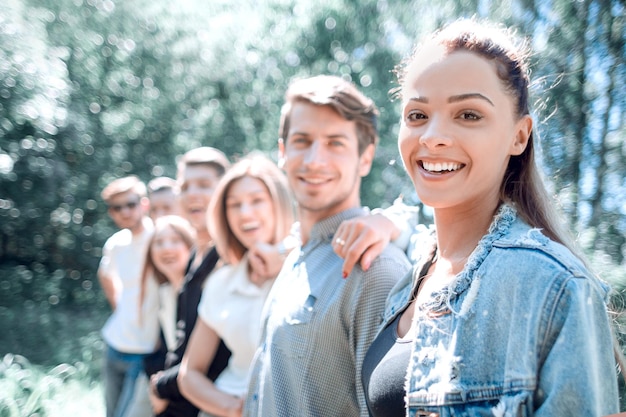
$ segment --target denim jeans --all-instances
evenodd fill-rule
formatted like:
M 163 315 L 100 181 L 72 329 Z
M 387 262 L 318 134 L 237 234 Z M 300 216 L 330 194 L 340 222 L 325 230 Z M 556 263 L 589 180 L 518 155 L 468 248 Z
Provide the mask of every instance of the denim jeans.
M 107 345 L 104 361 L 103 374 L 105 390 L 105 400 L 107 417 L 127 417 L 127 413 L 133 401 L 137 380 L 139 376 L 143 371 L 143 359 L 145 355 L 120 352 Z

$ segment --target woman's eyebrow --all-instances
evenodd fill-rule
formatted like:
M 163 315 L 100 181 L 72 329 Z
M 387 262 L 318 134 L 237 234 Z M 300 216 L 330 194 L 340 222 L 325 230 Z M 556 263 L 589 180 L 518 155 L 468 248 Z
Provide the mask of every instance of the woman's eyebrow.
M 449 103 L 457 102 L 470 99 L 480 99 L 485 101 L 495 107 L 494 103 L 487 97 L 484 95 L 480 93 L 465 93 L 467 94 L 462 94 L 451 96 L 448 100 Z
M 452 96 L 448 98 L 448 102 L 451 103 L 457 102 L 470 99 L 481 99 L 488 102 L 490 104 L 495 107 L 494 103 L 490 99 L 484 95 L 480 93 L 466 93 Z M 428 98 L 423 96 L 416 96 L 411 98 L 407 101 L 413 102 L 426 103 L 430 102 Z

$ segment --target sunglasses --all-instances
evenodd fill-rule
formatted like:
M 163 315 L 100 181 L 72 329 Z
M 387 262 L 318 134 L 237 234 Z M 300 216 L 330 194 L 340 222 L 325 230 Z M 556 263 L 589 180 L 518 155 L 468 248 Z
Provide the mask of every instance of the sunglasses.
M 136 208 L 140 202 L 136 201 L 131 201 L 121 205 L 110 205 L 108 208 L 114 212 L 118 213 L 122 211 L 122 210 L 126 208 L 132 210 Z

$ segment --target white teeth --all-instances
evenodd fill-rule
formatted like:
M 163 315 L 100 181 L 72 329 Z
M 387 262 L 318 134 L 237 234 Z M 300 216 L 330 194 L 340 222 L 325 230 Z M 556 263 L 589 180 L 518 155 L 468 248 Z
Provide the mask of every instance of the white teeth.
M 326 181 L 327 180 L 322 179 L 318 179 L 308 178 L 309 179 L 305 179 L 305 181 L 314 184 L 320 184 Z
M 253 222 L 255 223 L 248 223 L 244 224 L 241 226 L 242 230 L 247 231 L 255 229 L 259 227 L 259 223 L 257 222 Z
M 427 171 L 434 172 L 450 171 L 454 171 L 460 168 L 462 164 L 452 162 L 434 163 L 423 161 L 422 164 Z

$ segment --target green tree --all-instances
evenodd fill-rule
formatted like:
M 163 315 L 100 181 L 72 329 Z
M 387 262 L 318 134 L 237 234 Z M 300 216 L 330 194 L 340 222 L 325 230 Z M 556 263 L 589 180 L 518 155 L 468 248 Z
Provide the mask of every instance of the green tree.
M 373 169 L 363 185 L 362 201 L 370 207 L 389 205 L 400 193 L 411 203 L 420 204 L 401 165 L 396 140 L 400 108 L 391 91 L 397 87 L 392 69 L 406 56 L 419 36 L 457 17 L 477 15 L 516 27 L 533 44 L 533 79 L 537 81 L 533 94 L 546 174 L 574 229 L 587 249 L 609 255 L 615 265 L 623 264 L 626 235 L 626 160 L 625 131 L 626 82 L 623 0 L 552 1 L 547 3 L 531 0 L 467 0 L 420 2 L 394 2 L 386 0 L 321 0 L 314 2 L 276 0 L 231 2 L 227 0 L 181 2 L 98 0 L 10 0 L 0 13 L 0 307 L 0 323 L 11 323 L 7 307 L 22 306 L 51 309 L 62 306 L 93 305 L 104 314 L 106 304 L 94 281 L 102 243 L 114 230 L 98 193 L 110 179 L 133 173 L 146 181 L 157 175 L 175 175 L 175 158 L 192 147 L 211 144 L 234 158 L 256 149 L 275 157 L 279 115 L 285 89 L 293 77 L 332 73 L 353 81 L 379 105 L 381 139 Z
M 617 87 L 626 81 L 626 68 L 624 64 L 624 5 L 617 1 L 586 1 L 577 2 L 559 1 L 549 7 L 529 4 L 533 19 L 525 25 L 527 32 L 535 35 L 533 45 L 537 51 L 535 62 L 536 79 L 540 79 L 541 96 L 537 97 L 542 117 L 546 118 L 541 127 L 544 134 L 542 145 L 545 167 L 575 233 L 586 235 L 588 249 L 598 249 L 608 254 L 618 263 L 623 262 L 626 204 L 624 197 L 624 179 L 626 166 L 620 162 L 624 140 L 624 122 L 625 110 L 624 89 Z
M 58 176 L 68 174 L 58 163 L 59 144 L 54 138 L 60 127 L 66 123 L 68 98 L 65 67 L 56 50 L 49 48 L 42 19 L 46 18 L 45 13 L 27 13 L 21 3 L 11 1 L 1 16 L 0 27 L 0 50 L 2 66 L 0 73 L 0 135 L 2 139 L 0 146 L 2 194 L 0 198 L 0 215 L 3 220 L 0 229 L 0 255 L 3 264 L 20 265 L 19 273 L 15 276 L 3 275 L 2 288 L 7 290 L 7 298 L 22 292 L 29 298 L 42 299 L 42 289 L 33 283 L 33 273 L 42 273 L 60 260 L 59 253 L 70 244 L 63 233 L 64 225 L 72 222 L 56 210 L 61 205 L 56 192 L 59 182 Z

